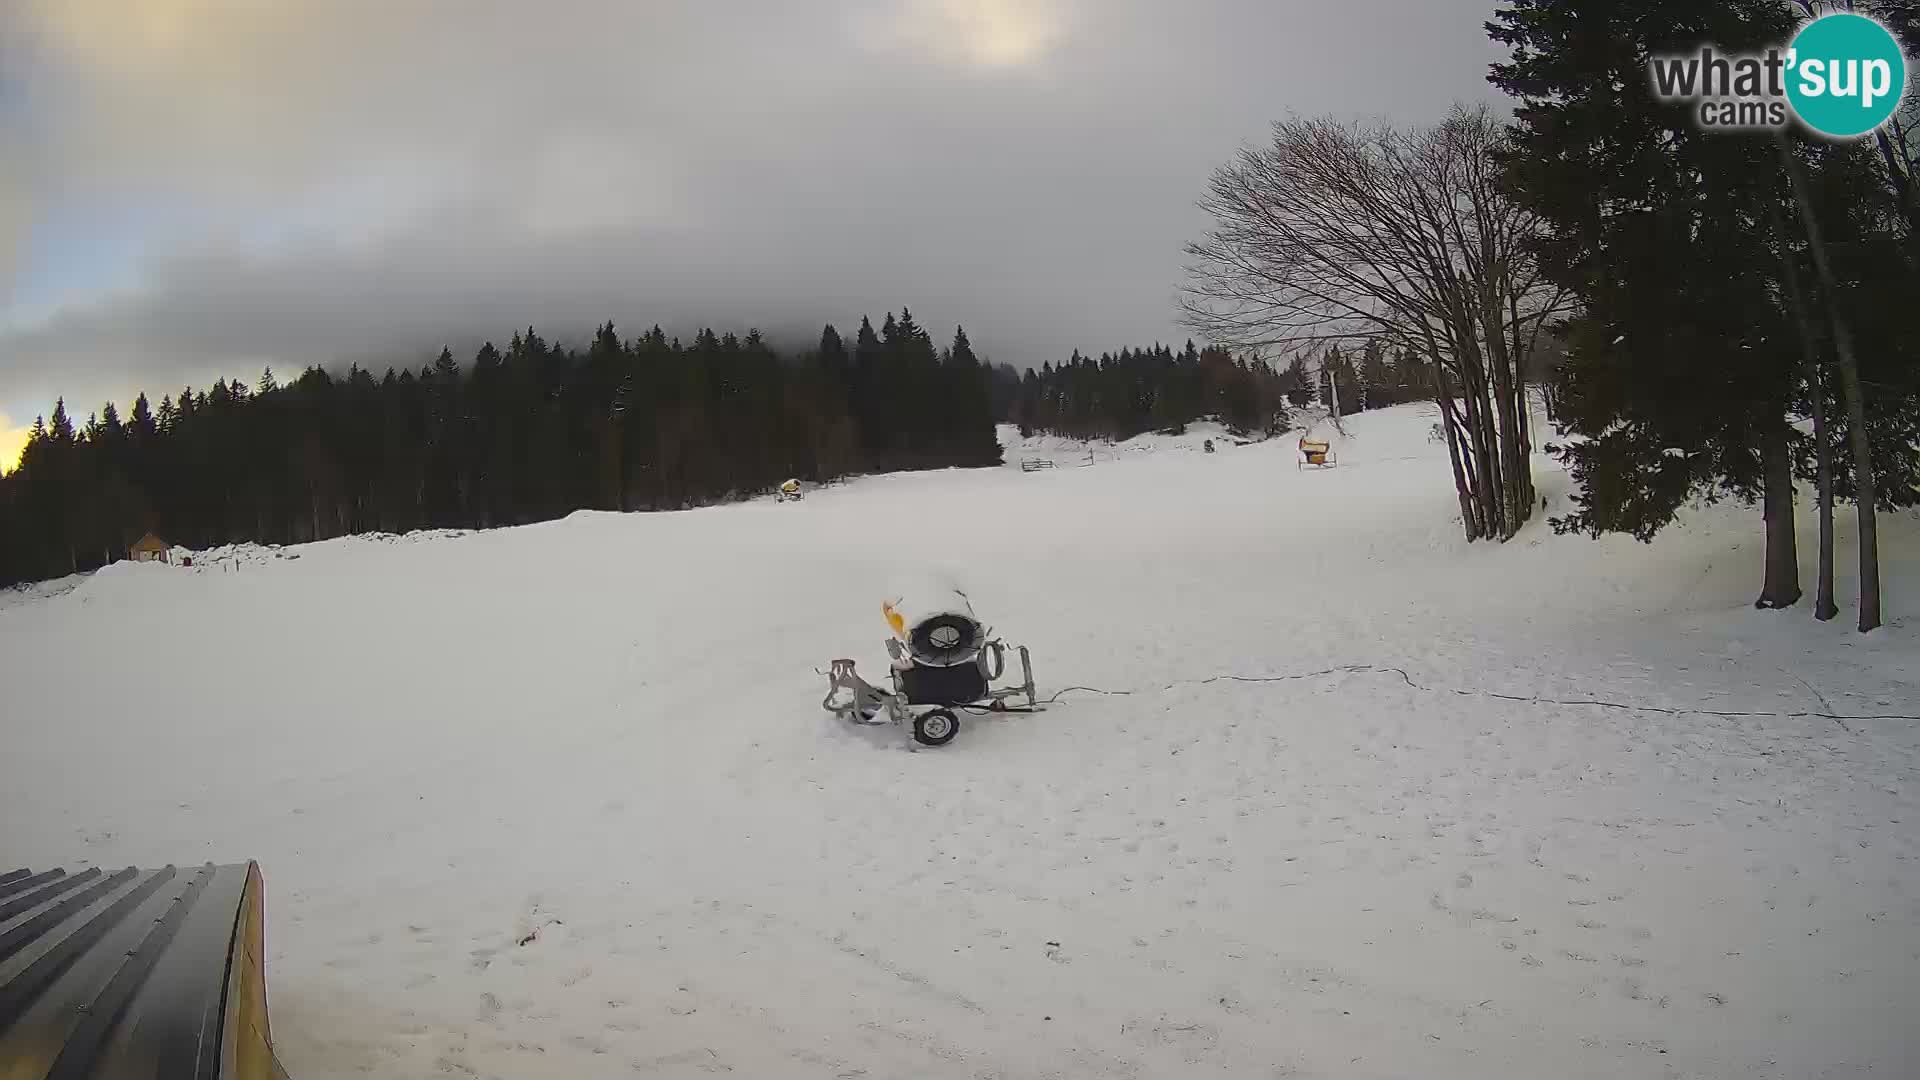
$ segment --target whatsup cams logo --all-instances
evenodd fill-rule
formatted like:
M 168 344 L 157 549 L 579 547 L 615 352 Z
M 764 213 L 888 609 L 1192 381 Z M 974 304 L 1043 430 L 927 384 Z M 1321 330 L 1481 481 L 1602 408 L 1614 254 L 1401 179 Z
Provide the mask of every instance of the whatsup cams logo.
M 1660 100 L 1692 103 L 1699 126 L 1708 130 L 1779 129 L 1793 116 L 1816 133 L 1841 140 L 1870 134 L 1888 121 L 1906 93 L 1908 64 L 1893 33 L 1876 20 L 1853 13 L 1834 13 L 1806 23 L 1788 45 L 1758 54 L 1726 54 L 1705 46 L 1696 53 L 1658 56 L 1649 61 L 1653 88 Z

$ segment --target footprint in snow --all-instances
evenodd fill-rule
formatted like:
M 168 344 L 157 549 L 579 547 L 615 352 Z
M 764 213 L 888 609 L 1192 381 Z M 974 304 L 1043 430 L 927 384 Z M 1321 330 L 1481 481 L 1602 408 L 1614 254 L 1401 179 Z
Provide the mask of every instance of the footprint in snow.
M 607 1054 L 608 1046 L 604 1041 L 597 1037 L 585 1035 L 568 1036 L 567 1042 L 574 1047 L 595 1054 Z

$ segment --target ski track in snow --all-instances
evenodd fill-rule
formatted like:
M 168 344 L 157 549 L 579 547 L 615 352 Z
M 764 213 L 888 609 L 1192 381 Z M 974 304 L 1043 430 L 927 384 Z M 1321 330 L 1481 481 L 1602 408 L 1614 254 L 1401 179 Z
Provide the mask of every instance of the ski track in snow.
M 1920 881 L 1914 722 L 1649 713 L 1459 696 L 1445 688 L 1733 711 L 1919 712 L 1920 650 L 1909 602 L 1889 591 L 1890 625 L 1871 636 L 1747 606 L 1760 569 L 1757 510 L 1694 510 L 1654 544 L 1555 536 L 1538 520 L 1505 547 L 1459 541 L 1442 449 L 1426 442 L 1431 416 L 1412 406 L 1349 418 L 1338 470 L 1297 472 L 1291 438 L 1238 447 L 1208 428 L 1097 450 L 1094 468 L 1072 467 L 1072 443 L 1036 439 L 1009 449 L 1006 469 L 862 478 L 785 507 L 762 502 L 665 515 L 580 514 L 558 523 L 397 543 L 345 540 L 285 549 L 300 559 L 228 551 L 218 574 L 123 564 L 0 607 L 5 754 L 0 760 L 0 863 L 41 866 L 260 859 L 265 873 L 273 1035 L 293 1076 L 646 1077 L 1848 1077 L 1920 1075 Z M 1076 683 L 1134 694 L 1069 694 L 1041 716 L 966 717 L 952 746 L 921 752 L 894 729 L 845 730 L 816 706 L 833 656 L 881 671 L 883 581 L 930 566 L 955 574 L 999 631 L 1031 646 L 1043 695 Z M 1920 520 L 1883 518 L 1884 575 L 1893 590 L 1920 577 Z M 1430 693 L 1381 672 L 1338 672 L 1271 684 L 1191 680 L 1311 672 L 1352 663 L 1402 667 Z M 1541 489 L 1561 513 L 1567 478 L 1540 457 Z M 1059 469 L 1022 474 L 1020 457 L 1052 454 Z

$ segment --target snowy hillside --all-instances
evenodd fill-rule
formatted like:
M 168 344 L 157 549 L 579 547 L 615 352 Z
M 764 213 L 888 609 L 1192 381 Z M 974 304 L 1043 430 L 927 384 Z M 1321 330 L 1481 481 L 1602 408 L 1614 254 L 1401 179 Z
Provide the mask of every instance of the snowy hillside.
M 1124 460 L 1160 453 L 1203 453 L 1206 441 L 1213 441 L 1217 451 L 1260 441 L 1246 436 L 1236 436 L 1218 422 L 1204 421 L 1188 425 L 1181 435 L 1146 433 L 1124 441 L 1086 440 L 1043 434 L 1022 437 L 1015 425 L 1001 425 L 998 430 L 1006 465 L 1017 466 L 1023 461 L 1050 460 L 1058 467 L 1078 466 L 1087 462 L 1090 454 L 1094 463 Z
M 810 493 L 800 504 L 752 503 L 655 516 L 582 513 L 550 524 L 397 543 L 347 539 L 234 559 L 225 573 L 118 564 L 62 592 L 0 605 L 0 865 L 261 860 L 274 1037 L 293 1077 L 1012 1077 L 1894 1077 L 1919 1075 L 1920 732 L 1912 720 L 1819 718 L 1920 712 L 1920 613 L 1900 587 L 1920 579 L 1920 520 L 1882 519 L 1889 625 L 1866 638 L 1798 611 L 1757 613 L 1759 514 L 1732 506 L 1693 511 L 1654 544 L 1555 536 L 1538 520 L 1507 546 L 1465 545 L 1430 410 L 1408 406 L 1349 418 L 1338 469 L 1297 471 L 1293 438 L 1191 453 L 1203 432 L 1097 449 L 1094 467 L 1019 471 L 1040 443 L 1010 446 L 1007 468 L 873 477 Z M 969 721 L 954 744 L 920 753 L 894 729 L 845 730 L 817 706 L 835 656 L 881 671 L 885 582 L 931 568 L 967 581 L 975 610 L 1032 651 L 1043 697 L 1076 685 L 1045 713 Z M 1561 511 L 1567 478 L 1540 457 L 1540 488 Z M 1842 568 L 1851 562 L 1851 513 L 1841 517 Z

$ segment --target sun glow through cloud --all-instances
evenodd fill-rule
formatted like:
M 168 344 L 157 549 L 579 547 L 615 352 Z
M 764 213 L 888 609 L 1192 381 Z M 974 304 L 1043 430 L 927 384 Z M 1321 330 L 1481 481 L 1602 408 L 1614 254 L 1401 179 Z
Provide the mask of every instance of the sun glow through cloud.
M 14 424 L 8 414 L 0 413 L 0 474 L 12 473 L 18 466 L 21 454 L 30 432 L 30 428 Z
M 891 29 L 897 38 L 943 58 L 985 68 L 1003 68 L 1027 65 L 1043 57 L 1063 36 L 1067 21 L 1064 5 L 1055 0 L 909 0 L 898 13 Z

